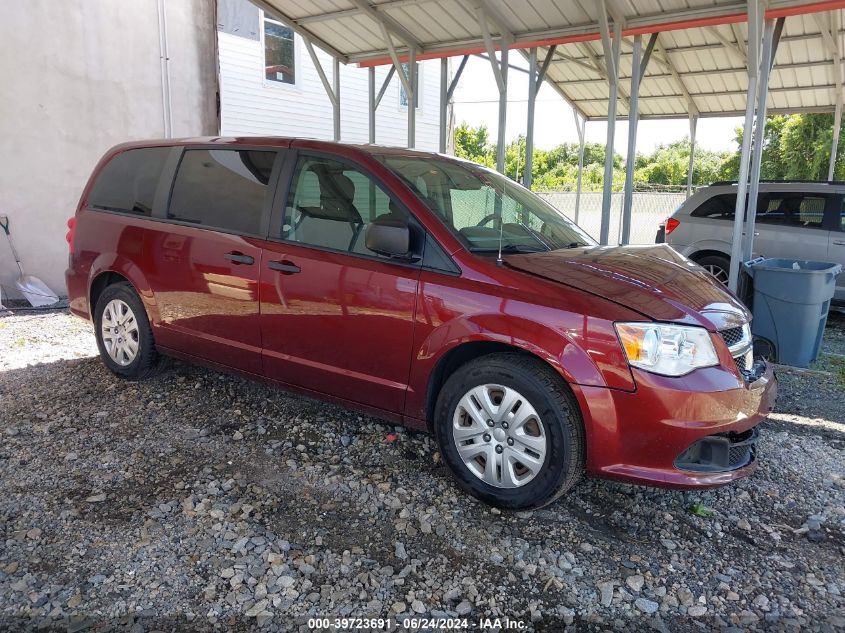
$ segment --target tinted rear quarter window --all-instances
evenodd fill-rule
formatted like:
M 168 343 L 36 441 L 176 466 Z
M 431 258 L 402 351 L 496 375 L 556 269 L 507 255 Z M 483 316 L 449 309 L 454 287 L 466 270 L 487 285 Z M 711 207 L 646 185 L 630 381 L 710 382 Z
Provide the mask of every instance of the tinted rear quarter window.
M 828 195 L 797 192 L 761 192 L 758 197 L 756 223 L 813 228 L 822 228 L 823 221 Z M 733 220 L 735 215 L 736 194 L 719 194 L 705 201 L 691 213 L 692 217 Z
M 273 151 L 256 150 L 208 149 L 185 150 L 178 169 L 168 211 L 168 217 L 176 220 L 238 233 L 258 235 L 262 232 L 262 221 L 269 180 L 277 153 Z
M 97 177 L 88 198 L 88 206 L 97 209 L 151 216 L 155 195 L 164 164 L 170 152 L 170 147 L 155 147 L 132 149 L 122 152 L 108 162 Z

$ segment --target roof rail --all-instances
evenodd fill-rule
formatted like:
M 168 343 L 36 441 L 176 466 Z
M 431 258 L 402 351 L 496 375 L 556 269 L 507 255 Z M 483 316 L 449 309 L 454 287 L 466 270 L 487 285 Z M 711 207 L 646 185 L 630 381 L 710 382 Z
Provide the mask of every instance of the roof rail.
M 841 185 L 845 185 L 845 181 L 830 180 L 824 181 L 820 180 L 800 179 L 760 179 L 759 183 L 791 184 L 795 183 L 800 184 L 818 184 Z M 713 185 L 733 185 L 738 184 L 738 181 L 723 180 L 725 181 L 716 181 L 709 184 Z

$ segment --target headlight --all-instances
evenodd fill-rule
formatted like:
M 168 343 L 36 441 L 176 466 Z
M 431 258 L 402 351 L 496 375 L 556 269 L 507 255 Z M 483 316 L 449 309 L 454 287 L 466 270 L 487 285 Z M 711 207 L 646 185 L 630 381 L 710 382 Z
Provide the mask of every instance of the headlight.
M 630 365 L 655 373 L 670 376 L 680 376 L 688 373 L 697 368 L 718 365 L 719 361 L 708 331 L 700 327 L 696 327 L 636 322 L 615 324 L 616 330 Z

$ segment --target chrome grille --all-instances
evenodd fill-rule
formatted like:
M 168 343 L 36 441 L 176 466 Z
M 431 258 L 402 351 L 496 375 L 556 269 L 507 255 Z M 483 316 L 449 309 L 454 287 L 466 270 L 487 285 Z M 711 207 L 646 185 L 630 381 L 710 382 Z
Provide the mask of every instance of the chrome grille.
M 740 373 L 744 375 L 752 369 L 751 365 L 753 360 L 750 351 L 752 347 L 752 338 L 750 329 L 750 325 L 746 323 L 740 326 L 728 328 L 718 331 L 725 342 L 734 360 L 736 366 Z
M 743 326 L 738 326 L 740 327 L 728 328 L 719 332 L 722 337 L 728 346 L 730 348 L 742 342 L 745 335 Z

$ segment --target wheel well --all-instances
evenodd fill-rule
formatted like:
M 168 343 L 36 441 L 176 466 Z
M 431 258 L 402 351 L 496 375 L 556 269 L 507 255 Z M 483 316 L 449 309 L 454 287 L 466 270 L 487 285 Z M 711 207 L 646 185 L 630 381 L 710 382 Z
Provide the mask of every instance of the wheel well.
M 89 302 L 90 313 L 93 319 L 94 311 L 98 300 L 103 291 L 109 286 L 117 283 L 128 282 L 128 279 L 118 273 L 109 271 L 102 273 L 96 277 L 92 283 L 90 293 L 90 304 Z
M 433 371 L 428 383 L 426 404 L 426 415 L 427 425 L 431 428 L 438 395 L 442 387 L 451 375 L 462 366 L 471 361 L 484 356 L 505 352 L 510 353 L 518 353 L 540 359 L 544 363 L 548 365 L 547 361 L 536 355 L 521 348 L 506 344 L 490 341 L 478 341 L 461 344 L 449 351 L 439 360 Z
M 698 263 L 702 258 L 710 256 L 720 257 L 729 261 L 730 260 L 730 256 L 721 251 L 715 250 L 702 250 L 696 252 L 689 256 L 689 260 L 690 259 Z

